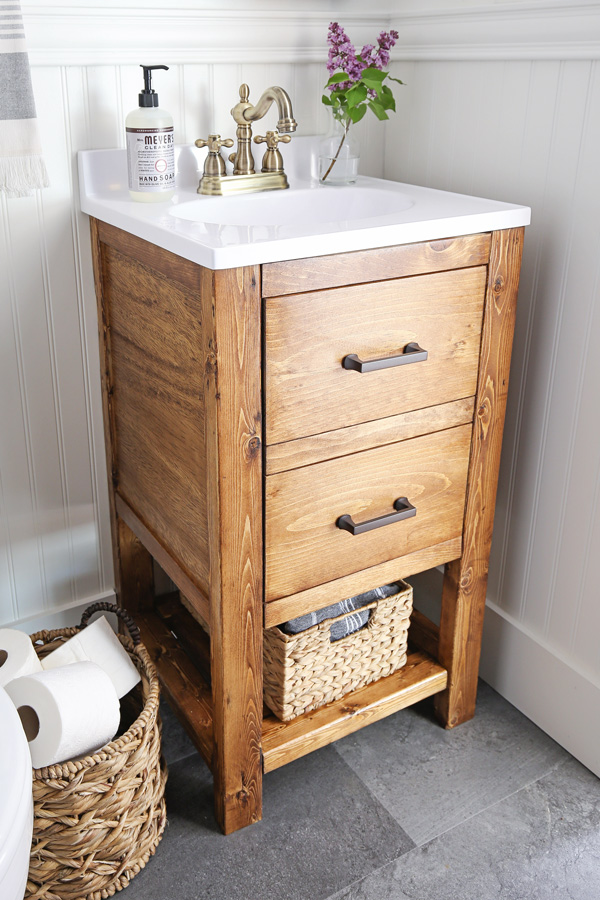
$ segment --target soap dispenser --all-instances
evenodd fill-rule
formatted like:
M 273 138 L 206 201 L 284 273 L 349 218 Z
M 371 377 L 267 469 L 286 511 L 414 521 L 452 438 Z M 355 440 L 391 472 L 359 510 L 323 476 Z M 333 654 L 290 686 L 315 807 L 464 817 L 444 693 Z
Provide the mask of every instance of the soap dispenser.
M 147 66 L 142 65 L 144 76 L 144 88 L 139 95 L 139 107 L 128 114 L 125 122 L 126 130 L 129 193 L 132 199 L 141 202 L 157 202 L 169 200 L 174 195 L 174 181 L 175 177 L 173 119 L 169 113 L 158 106 L 158 96 L 151 86 L 152 71 L 158 69 L 168 70 L 167 65 Z

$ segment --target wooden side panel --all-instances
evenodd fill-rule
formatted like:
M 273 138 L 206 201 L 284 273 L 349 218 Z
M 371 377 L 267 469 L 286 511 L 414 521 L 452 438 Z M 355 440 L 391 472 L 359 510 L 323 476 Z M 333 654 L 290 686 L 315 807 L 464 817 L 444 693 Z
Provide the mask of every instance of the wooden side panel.
M 213 702 L 215 808 L 217 819 L 226 834 L 262 818 L 262 774 L 261 751 L 262 713 L 262 557 L 261 326 L 260 269 L 249 268 L 204 273 L 203 298 L 206 327 L 205 344 L 206 439 L 209 464 L 209 513 L 211 628 L 211 663 Z
M 118 472 L 118 493 L 159 542 L 204 593 L 208 592 L 208 560 L 206 486 L 206 454 L 204 442 L 204 403 L 202 387 L 202 331 L 199 266 L 197 270 L 195 293 L 111 246 L 101 245 L 104 301 L 110 334 L 113 384 L 112 415 L 116 437 L 115 465 Z
M 265 600 L 271 601 L 460 536 L 463 520 L 471 425 L 459 427 L 267 477 L 265 502 L 266 580 Z M 394 513 L 394 501 L 405 496 L 418 509 L 415 516 L 355 536 L 335 526 L 340 516 L 350 514 L 356 524 Z
M 509 374 L 524 228 L 493 232 L 487 287 L 481 353 L 464 525 L 462 557 L 447 566 L 443 591 L 440 629 L 439 660 L 449 672 L 448 689 L 436 699 L 437 714 L 446 727 L 452 727 L 474 716 L 489 559 Z
M 101 243 L 118 251 L 122 254 L 138 261 L 153 271 L 162 275 L 171 283 L 175 283 L 195 293 L 198 289 L 199 275 L 199 266 L 192 262 L 127 232 L 103 222 L 96 221 L 97 232 Z
M 485 266 L 265 300 L 265 323 L 267 444 L 278 443 L 466 398 L 475 394 L 486 271 Z M 416 342 L 429 353 L 426 360 L 363 373 L 343 368 L 342 360 L 353 353 L 365 362 L 400 355 L 409 342 Z
M 377 281 L 451 269 L 488 264 L 491 234 L 477 234 L 424 243 L 396 246 L 315 258 L 280 262 L 263 265 L 263 296 L 268 297 L 359 283 Z
M 109 477 L 109 501 L 115 585 L 118 602 L 134 615 L 151 607 L 153 591 L 153 575 L 152 558 L 135 534 L 117 515 L 114 490 L 118 476 L 116 430 L 114 404 L 111 335 L 105 301 L 102 278 L 102 252 L 97 220 L 91 218 L 90 222 L 92 254 L 98 315 L 100 359 L 105 447 Z

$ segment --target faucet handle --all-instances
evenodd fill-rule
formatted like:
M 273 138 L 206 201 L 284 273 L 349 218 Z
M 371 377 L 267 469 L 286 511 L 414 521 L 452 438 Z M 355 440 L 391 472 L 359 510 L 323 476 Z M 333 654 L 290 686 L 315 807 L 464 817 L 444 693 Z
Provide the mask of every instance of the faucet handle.
M 261 171 L 264 173 L 283 173 L 283 159 L 278 147 L 278 142 L 289 143 L 291 139 L 289 135 L 285 134 L 280 134 L 275 131 L 267 131 L 266 136 L 254 136 L 254 143 L 266 143 L 267 147 L 263 157 Z
M 287 134 L 280 134 L 276 131 L 267 131 L 266 136 L 254 136 L 254 142 L 258 144 L 266 142 L 268 150 L 277 150 L 277 146 L 279 142 L 288 143 L 291 141 L 291 137 Z
M 208 139 L 199 139 L 195 141 L 195 145 L 199 148 L 208 147 L 208 153 L 204 165 L 204 173 L 203 177 L 211 178 L 215 176 L 219 178 L 226 176 L 226 165 L 220 151 L 221 146 L 229 147 L 233 147 L 233 139 L 228 139 L 222 140 L 219 134 L 209 134 Z
M 220 134 L 209 134 L 208 139 L 197 139 L 194 145 L 200 148 L 208 147 L 210 153 L 219 153 L 221 146 L 224 146 L 228 148 L 232 147 L 234 143 L 232 139 L 221 139 Z

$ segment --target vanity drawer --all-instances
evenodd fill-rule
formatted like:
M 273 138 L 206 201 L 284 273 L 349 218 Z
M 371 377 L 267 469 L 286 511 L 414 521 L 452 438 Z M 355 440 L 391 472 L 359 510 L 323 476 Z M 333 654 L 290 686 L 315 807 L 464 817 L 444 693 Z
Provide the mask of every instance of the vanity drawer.
M 265 597 L 268 602 L 460 536 L 462 532 L 467 472 L 470 448 L 471 425 L 458 427 L 266 477 L 265 504 L 265 534 L 266 552 Z M 416 509 L 416 515 L 357 534 L 352 534 L 336 525 L 341 516 L 350 516 L 356 524 L 395 513 L 394 502 L 404 496 Z
M 265 299 L 266 430 L 267 444 L 273 444 L 467 397 L 475 394 L 486 275 L 485 266 Z M 343 359 L 352 355 L 369 362 L 396 356 L 395 365 L 361 372 L 343 367 Z M 400 364 L 403 350 L 413 341 L 427 352 L 427 359 Z

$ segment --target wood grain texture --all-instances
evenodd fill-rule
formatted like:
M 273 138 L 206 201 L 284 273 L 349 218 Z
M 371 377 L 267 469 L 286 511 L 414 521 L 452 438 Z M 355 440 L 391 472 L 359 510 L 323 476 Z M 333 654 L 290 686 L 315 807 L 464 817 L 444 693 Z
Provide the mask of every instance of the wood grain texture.
M 204 619 L 208 620 L 210 613 L 209 600 L 207 595 L 196 586 L 189 576 L 179 564 L 175 562 L 160 542 L 154 536 L 140 519 L 117 493 L 115 499 L 117 514 L 128 526 L 179 589 L 184 592 L 200 613 Z
M 374 588 L 415 574 L 457 558 L 461 552 L 461 536 L 445 542 L 430 546 L 422 550 L 361 570 L 357 572 L 265 604 L 265 628 L 278 625 L 288 620 Z
M 99 223 L 93 217 L 90 221 L 92 254 L 98 316 L 100 362 L 105 448 L 109 480 L 109 507 L 111 523 L 111 536 L 115 587 L 118 603 L 136 617 L 139 612 L 151 608 L 154 584 L 152 558 L 139 539 L 123 520 L 118 517 L 115 500 L 115 492 L 118 485 L 117 433 L 114 404 L 114 380 L 110 323 L 105 298 L 102 271 L 102 249 L 99 233 Z
M 208 686 L 211 682 L 210 640 L 208 635 L 185 605 L 179 591 L 160 596 L 155 598 L 155 610 L 157 614 L 163 620 L 200 673 Z
M 208 592 L 208 559 L 206 489 L 206 456 L 204 444 L 204 401 L 202 389 L 202 323 L 198 273 L 196 292 L 186 289 L 112 247 L 103 246 L 102 273 L 103 292 L 111 336 L 112 373 L 114 388 L 112 399 L 114 426 L 117 434 L 116 459 L 119 493 L 152 534 L 158 537 L 169 554 L 188 574 L 201 591 Z
M 306 467 L 266 477 L 265 495 L 265 597 L 268 602 L 460 536 L 462 529 L 471 427 L 467 425 Z M 356 523 L 391 514 L 395 499 L 405 496 L 417 509 L 416 516 L 358 535 L 352 535 L 335 526 L 339 517 L 348 514 Z
M 409 653 L 406 665 L 396 673 L 351 693 L 341 699 L 312 712 L 307 713 L 288 723 L 284 723 L 273 717 L 266 718 L 263 724 L 263 739 L 264 771 L 268 772 L 319 748 L 444 689 L 447 681 L 447 672 L 423 652 Z
M 265 264 L 262 268 L 263 296 L 268 297 L 367 282 L 372 282 L 464 267 L 484 265 L 488 263 L 491 235 L 487 234 L 476 234 L 430 242 L 388 247 L 315 258 Z
M 276 298 L 265 300 L 266 404 L 266 424 L 267 444 L 278 443 L 468 397 L 475 393 L 486 268 L 479 267 Z M 398 355 L 409 342 L 416 342 L 429 353 L 427 360 L 366 373 L 343 369 L 342 360 L 351 353 L 364 361 Z
M 409 636 L 409 643 L 426 653 L 434 659 L 438 659 L 439 639 L 439 627 L 426 616 L 418 610 L 413 608 L 411 618 Z
M 158 671 L 163 691 L 194 744 L 209 766 L 211 764 L 213 752 L 212 700 L 210 690 L 202 678 L 199 672 L 171 632 L 167 624 L 155 612 L 147 611 L 136 618 L 143 641 Z
M 102 243 L 123 255 L 142 264 L 151 270 L 162 275 L 170 283 L 182 286 L 194 293 L 198 292 L 200 273 L 200 268 L 197 264 L 176 255 L 127 232 L 103 222 L 97 221 L 98 237 Z
M 446 727 L 452 727 L 474 716 L 488 569 L 507 394 L 524 228 L 500 231 L 493 234 L 487 287 L 480 362 L 466 504 L 462 556 L 447 566 L 443 589 L 440 629 L 439 660 L 449 671 L 448 689 L 436 701 L 436 713 Z
M 261 327 L 260 274 L 259 267 L 211 272 L 203 269 L 204 355 L 204 376 L 207 401 L 206 443 L 210 477 L 208 487 L 211 615 L 210 619 L 214 738 L 213 768 L 216 818 L 226 834 L 262 818 L 262 775 L 261 752 L 262 709 L 262 490 Z
M 433 432 L 447 429 L 471 422 L 473 418 L 474 397 L 470 397 L 377 420 L 279 444 L 267 446 L 265 454 L 267 475 L 305 466 L 379 446 L 397 442 Z

